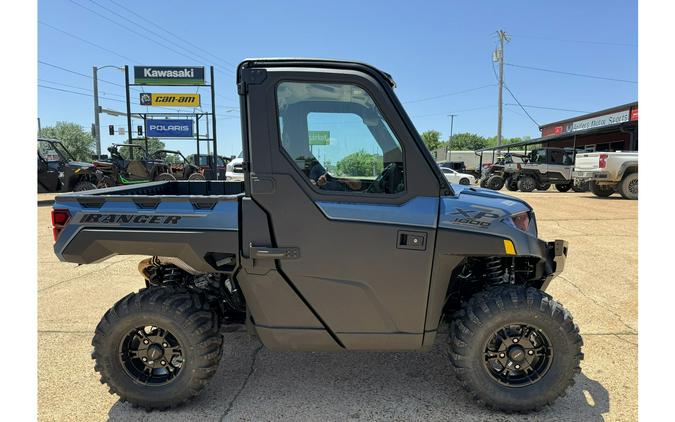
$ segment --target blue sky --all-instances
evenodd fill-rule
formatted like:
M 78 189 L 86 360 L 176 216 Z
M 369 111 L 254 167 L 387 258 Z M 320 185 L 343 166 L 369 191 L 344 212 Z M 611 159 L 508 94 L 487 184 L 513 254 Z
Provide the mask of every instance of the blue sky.
M 92 79 L 58 69 L 51 64 L 90 76 L 93 65 L 216 65 L 218 151 L 227 155 L 239 153 L 241 145 L 234 72 L 237 63 L 247 57 L 280 56 L 339 58 L 368 62 L 392 74 L 398 86 L 396 91 L 419 131 L 437 129 L 447 138 L 450 131 L 449 113 L 456 113 L 454 133 L 467 131 L 493 137 L 496 133 L 497 91 L 491 56 L 497 42 L 496 29 L 503 29 L 513 36 L 505 51 L 505 63 L 633 81 L 637 81 L 637 2 L 624 0 L 547 2 L 535 1 L 430 2 L 368 1 L 257 1 L 254 6 L 247 2 L 213 1 L 209 2 L 100 0 L 39 0 L 38 59 L 51 65 L 38 63 L 39 91 L 38 113 L 43 127 L 61 120 L 74 121 L 89 129 L 93 120 Z M 505 66 L 505 82 L 523 105 L 574 110 L 569 111 L 528 108 L 530 115 L 540 124 L 637 100 L 637 84 L 572 76 Z M 536 125 L 515 105 L 504 106 L 504 137 L 540 135 Z M 99 84 L 104 108 L 124 110 L 124 88 L 103 82 Z M 125 137 L 107 135 L 107 124 L 125 126 L 125 118 L 102 115 L 103 149 L 112 142 L 123 142 Z M 123 85 L 122 72 L 105 68 L 99 78 Z M 166 145 L 194 153 L 194 141 L 166 141 Z M 210 105 L 207 89 L 201 89 L 202 102 Z M 516 104 L 506 91 L 504 103 Z M 137 102 L 137 93 L 132 92 L 132 101 Z M 78 91 L 81 95 L 56 90 Z

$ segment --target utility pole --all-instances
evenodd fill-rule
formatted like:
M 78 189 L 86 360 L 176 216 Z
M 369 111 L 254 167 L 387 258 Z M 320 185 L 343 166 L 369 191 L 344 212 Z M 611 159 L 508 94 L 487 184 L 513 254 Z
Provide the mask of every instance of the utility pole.
M 38 137 L 41 137 L 41 122 L 39 117 L 37 118 L 38 130 Z
M 451 114 L 447 115 L 451 118 L 451 127 L 450 136 L 448 144 L 447 157 L 447 161 L 450 161 L 451 155 L 452 141 L 453 137 L 454 121 L 454 117 L 458 115 L 456 114 Z
M 498 95 L 498 116 L 497 139 L 497 145 L 502 146 L 502 124 L 503 92 L 504 70 L 504 41 L 509 42 L 510 38 L 506 32 L 500 29 L 497 33 L 499 40 L 499 46 L 495 51 L 493 55 L 493 61 L 499 61 L 499 72 Z
M 94 106 L 94 116 L 95 134 L 94 132 L 96 147 L 96 151 L 97 159 L 100 159 L 101 153 L 101 146 L 100 123 L 99 114 L 98 87 L 98 81 L 97 76 L 98 70 L 95 65 L 93 68 L 93 84 Z

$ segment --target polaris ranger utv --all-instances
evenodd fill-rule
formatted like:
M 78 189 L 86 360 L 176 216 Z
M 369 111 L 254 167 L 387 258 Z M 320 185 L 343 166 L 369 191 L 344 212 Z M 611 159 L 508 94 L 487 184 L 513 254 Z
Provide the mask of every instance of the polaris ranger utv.
M 147 287 L 120 300 L 102 318 L 93 337 L 95 369 L 113 393 L 138 406 L 163 409 L 180 405 L 199 393 L 215 373 L 223 352 L 222 324 L 244 323 L 266 348 L 277 351 L 431 350 L 443 321 L 449 322 L 449 362 L 463 385 L 488 406 L 507 411 L 532 411 L 553 402 L 567 390 L 580 370 L 582 340 L 569 312 L 544 291 L 563 269 L 568 251 L 567 242 L 538 240 L 534 211 L 526 202 L 492 191 L 447 183 L 393 91 L 395 84 L 389 75 L 367 64 L 313 59 L 249 59 L 238 65 L 237 79 L 242 121 L 244 181 L 164 181 L 57 196 L 53 211 L 55 251 L 60 260 L 82 264 L 98 262 L 114 255 L 152 255 L 138 265 Z

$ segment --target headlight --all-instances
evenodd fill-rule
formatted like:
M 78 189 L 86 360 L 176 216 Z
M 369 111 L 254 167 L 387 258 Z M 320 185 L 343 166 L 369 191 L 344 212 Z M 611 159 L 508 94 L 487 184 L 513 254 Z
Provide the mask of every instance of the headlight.
M 531 220 L 530 217 L 529 212 L 521 212 L 523 213 L 516 214 L 512 216 L 512 220 L 516 228 L 517 228 L 523 231 L 527 232 L 529 228 Z

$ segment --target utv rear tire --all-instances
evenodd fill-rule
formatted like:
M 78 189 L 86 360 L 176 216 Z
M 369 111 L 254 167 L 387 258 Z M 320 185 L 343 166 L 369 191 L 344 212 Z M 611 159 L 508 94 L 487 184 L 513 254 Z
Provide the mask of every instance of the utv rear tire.
M 518 190 L 519 190 L 523 192 L 530 192 L 534 191 L 537 185 L 537 184 L 534 178 L 530 176 L 525 176 L 521 178 L 520 178 L 517 184 Z
M 504 180 L 501 176 L 497 175 L 492 175 L 494 176 L 490 176 L 487 180 L 487 188 L 498 191 L 499 190 L 501 190 L 504 185 Z
M 97 189 L 97 187 L 94 183 L 87 181 L 81 181 L 77 183 L 73 189 L 74 192 L 84 191 Z
M 116 303 L 104 316 L 98 325 L 92 343 L 94 347 L 92 357 L 95 361 L 95 370 L 100 373 L 100 382 L 108 384 L 110 393 L 117 394 L 122 400 L 147 409 L 165 409 L 178 406 L 198 395 L 216 371 L 222 352 L 223 337 L 219 332 L 218 317 L 202 297 L 185 289 L 171 286 L 160 286 L 142 289 L 137 293 L 131 293 Z M 159 365 L 163 367 L 148 368 L 148 365 Z
M 542 184 L 537 187 L 537 190 L 544 191 L 548 191 L 550 189 L 551 185 L 550 183 L 545 183 L 547 184 Z
M 483 178 L 479 180 L 479 186 L 482 188 L 487 188 L 487 179 Z
M 177 179 L 176 178 L 173 174 L 169 173 L 161 173 L 154 178 L 154 181 L 174 181 Z
M 517 191 L 518 189 L 517 180 L 514 180 L 513 177 L 508 177 L 505 181 L 505 185 L 508 191 Z
M 568 192 L 572 187 L 572 183 L 567 183 L 565 184 L 556 184 L 555 187 L 559 192 Z
M 188 180 L 192 181 L 193 180 L 198 180 L 202 181 L 206 179 L 205 178 L 202 174 L 198 173 L 192 173 L 188 178 Z
M 626 175 L 618 185 L 618 191 L 624 199 L 634 200 L 638 200 L 638 173 L 637 172 Z
M 613 187 L 611 186 L 601 186 L 597 184 L 594 182 L 590 182 L 589 186 L 592 193 L 597 196 L 605 198 L 611 196 L 615 191 Z
M 470 298 L 454 316 L 451 322 L 449 355 L 459 381 L 480 402 L 490 408 L 510 412 L 526 412 L 538 410 L 556 400 L 574 383 L 574 376 L 580 372 L 581 349 L 583 342 L 569 312 L 547 294 L 537 289 L 518 286 L 499 286 L 477 294 Z M 499 360 L 508 362 L 505 367 L 500 364 Z M 547 362 L 547 366 L 540 366 L 540 362 Z

